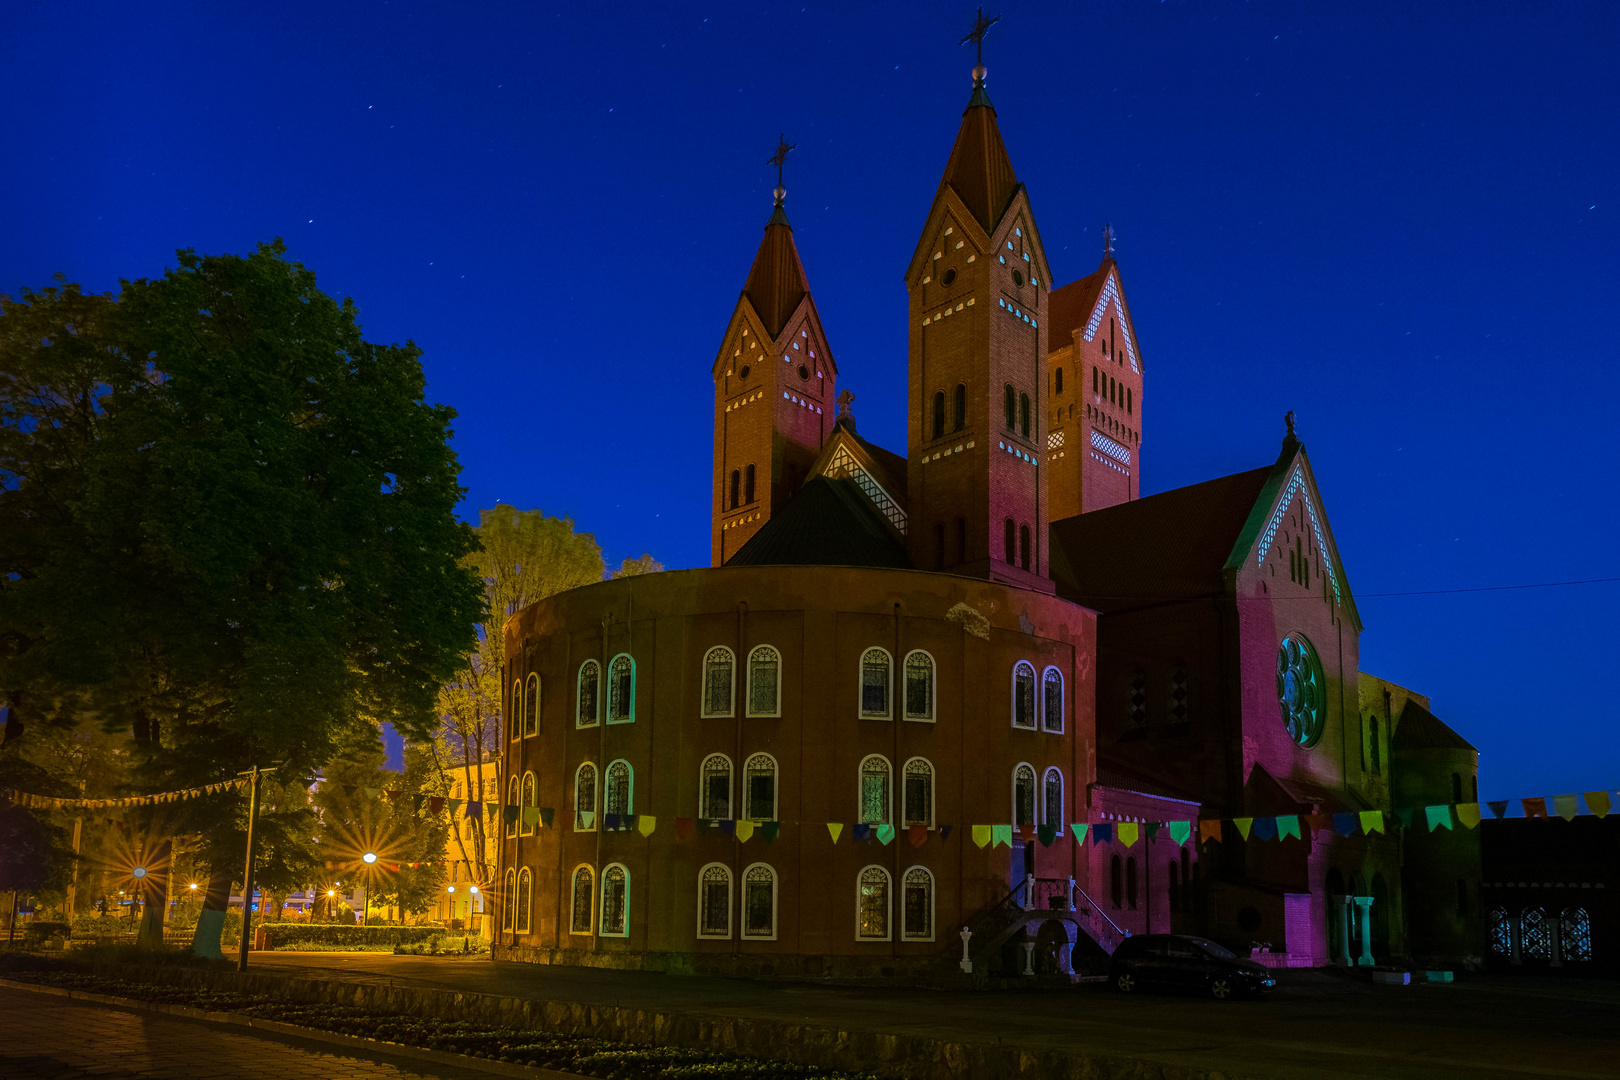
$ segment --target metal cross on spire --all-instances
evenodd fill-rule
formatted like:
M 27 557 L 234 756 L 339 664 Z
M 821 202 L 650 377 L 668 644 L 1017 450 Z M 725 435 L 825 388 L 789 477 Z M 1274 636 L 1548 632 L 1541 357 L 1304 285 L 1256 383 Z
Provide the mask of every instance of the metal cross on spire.
M 796 144 L 786 144 L 784 135 L 779 135 L 779 143 L 772 157 L 767 159 L 767 163 L 776 165 L 778 172 L 778 183 L 775 195 L 777 203 L 781 203 L 785 195 L 785 187 L 783 183 L 783 170 L 788 154 L 796 148 Z
M 1111 225 L 1106 223 L 1103 229 L 1104 247 L 1104 255 L 1105 259 L 1112 258 L 1115 250 L 1114 245 L 1116 234 Z
M 990 27 L 1000 20 L 1000 16 L 987 19 L 981 6 L 977 11 L 976 19 L 973 28 L 959 43 L 964 45 L 970 42 L 975 44 L 977 52 L 976 60 L 978 68 L 982 68 L 982 42 Z

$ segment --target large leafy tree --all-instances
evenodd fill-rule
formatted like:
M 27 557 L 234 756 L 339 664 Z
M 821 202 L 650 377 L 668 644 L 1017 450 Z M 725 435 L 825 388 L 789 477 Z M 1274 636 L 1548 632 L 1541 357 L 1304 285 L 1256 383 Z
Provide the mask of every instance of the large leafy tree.
M 464 565 L 479 577 L 485 592 L 488 621 L 480 626 L 476 645 L 465 654 L 457 675 L 443 686 L 438 699 L 441 727 L 430 750 L 446 786 L 451 770 L 466 769 L 469 792 L 487 793 L 492 787 L 501 791 L 496 761 L 505 742 L 502 676 L 505 661 L 504 620 L 528 604 L 562 591 L 602 580 L 605 568 L 599 544 L 591 534 L 577 532 L 572 520 L 502 504 L 480 513 L 479 547 L 464 559 Z M 490 892 L 495 859 L 489 831 L 500 824 L 485 815 L 473 821 L 470 829 L 458 827 L 453 833 L 456 855 L 468 865 L 478 886 Z
M 151 792 L 227 779 L 254 764 L 282 760 L 279 780 L 310 776 L 346 741 L 387 721 L 408 738 L 426 739 L 437 726 L 436 696 L 468 651 L 484 606 L 483 588 L 461 561 L 477 547 L 474 532 L 453 515 L 462 493 L 450 444 L 452 409 L 427 403 L 419 349 L 364 340 L 353 301 L 329 298 L 277 242 L 244 257 L 179 252 L 179 265 L 157 280 L 124 281 L 117 298 L 85 296 L 72 285 L 30 292 L 0 308 L 0 688 L 28 722 L 69 722 L 86 711 L 135 735 L 136 785 Z M 211 873 L 196 949 L 216 953 L 224 906 L 243 847 L 243 799 L 227 795 L 179 803 L 169 828 L 198 835 L 193 854 Z

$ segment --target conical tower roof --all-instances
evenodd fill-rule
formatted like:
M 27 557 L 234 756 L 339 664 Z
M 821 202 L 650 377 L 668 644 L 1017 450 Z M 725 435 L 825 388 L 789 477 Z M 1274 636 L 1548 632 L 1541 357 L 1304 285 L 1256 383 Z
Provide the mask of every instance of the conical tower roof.
M 1012 200 L 1019 184 L 997 124 L 996 113 L 985 89 L 983 77 L 975 79 L 974 92 L 964 113 L 962 123 L 942 178 L 942 183 L 951 187 L 987 233 L 992 231 Z
M 743 291 L 772 338 L 778 337 L 788 320 L 807 294 L 809 289 L 784 208 L 779 199 L 765 228 L 764 235 Z

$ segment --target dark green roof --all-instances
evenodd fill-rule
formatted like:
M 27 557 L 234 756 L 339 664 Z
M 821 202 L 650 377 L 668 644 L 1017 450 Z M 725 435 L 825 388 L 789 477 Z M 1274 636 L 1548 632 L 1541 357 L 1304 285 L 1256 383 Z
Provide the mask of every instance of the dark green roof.
M 818 565 L 911 568 L 904 547 L 891 531 L 884 519 L 851 479 L 818 476 L 808 481 L 780 512 L 727 561 L 726 565 Z
M 1475 747 L 1416 701 L 1409 698 L 1398 720 L 1390 742 L 1391 750 L 1446 749 L 1477 751 Z

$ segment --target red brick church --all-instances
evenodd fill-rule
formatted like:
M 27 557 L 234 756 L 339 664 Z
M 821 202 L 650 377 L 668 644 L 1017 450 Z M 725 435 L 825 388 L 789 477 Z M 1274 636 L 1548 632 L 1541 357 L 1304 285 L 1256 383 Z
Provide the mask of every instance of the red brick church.
M 498 956 L 540 962 L 815 978 L 942 979 L 1070 972 L 1100 960 L 1128 932 L 1202 933 L 1275 964 L 1300 966 L 1401 957 L 1456 961 L 1480 954 L 1478 844 L 1471 833 L 1424 838 L 1420 860 L 1401 836 L 1310 827 L 1290 839 L 1239 836 L 1229 819 L 1294 814 L 1317 824 L 1451 784 L 1471 789 L 1478 755 L 1412 692 L 1359 671 L 1360 618 L 1307 455 L 1290 422 L 1278 458 L 1243 473 L 1142 497 L 1146 363 L 1110 243 L 1097 272 L 1061 287 L 1052 280 L 1029 193 L 1012 165 L 981 68 L 905 276 L 909 318 L 907 446 L 896 452 L 861 437 L 794 241 L 781 187 L 715 360 L 712 566 L 592 584 L 532 605 L 509 619 L 509 800 L 525 810 L 506 830 Z M 1219 838 L 1197 827 L 1199 819 L 1228 819 Z M 1179 839 L 1166 822 L 1194 823 Z

